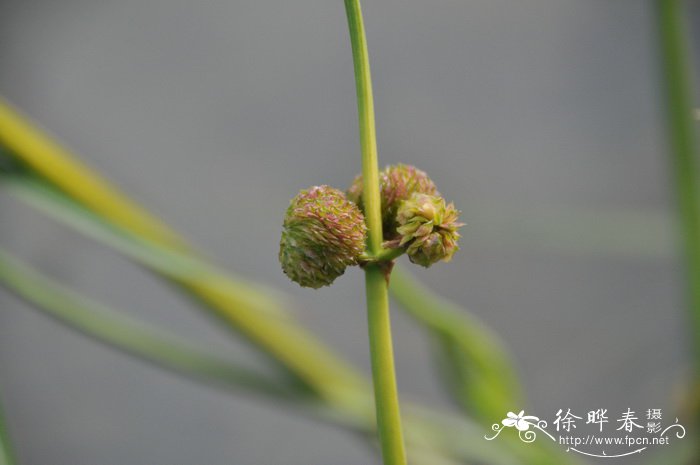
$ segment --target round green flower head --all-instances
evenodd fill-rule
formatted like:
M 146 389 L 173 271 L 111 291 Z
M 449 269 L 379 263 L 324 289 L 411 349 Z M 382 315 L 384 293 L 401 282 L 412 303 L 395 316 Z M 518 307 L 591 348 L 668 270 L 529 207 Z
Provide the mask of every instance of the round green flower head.
M 401 236 L 396 245 L 400 247 L 406 247 L 406 252 L 411 262 L 422 266 L 427 267 L 441 260 L 450 261 L 453 255 L 459 248 L 457 244 L 460 235 L 456 230 L 464 224 L 457 221 L 459 212 L 452 203 L 446 204 L 444 198 L 426 194 L 414 193 L 409 200 L 402 202 L 397 213 L 397 220 L 399 224 L 397 231 Z
M 363 215 L 355 204 L 349 201 L 342 191 L 323 185 L 303 190 L 291 201 L 285 217 L 280 245 L 279 258 L 284 273 L 291 279 L 304 287 L 317 288 L 331 284 L 337 277 L 343 274 L 347 266 L 355 265 L 365 248 L 366 228 Z
M 385 240 L 392 240 L 397 238 L 398 234 L 396 230 L 398 224 L 396 220 L 397 212 L 401 203 L 410 198 L 413 193 L 421 193 L 439 196 L 436 186 L 425 172 L 409 165 L 399 164 L 387 167 L 379 173 L 381 204 L 381 211 L 383 222 L 383 235 Z M 362 175 L 357 175 L 347 193 L 349 199 L 357 204 L 364 213 L 364 207 L 362 199 L 363 187 L 363 180 Z

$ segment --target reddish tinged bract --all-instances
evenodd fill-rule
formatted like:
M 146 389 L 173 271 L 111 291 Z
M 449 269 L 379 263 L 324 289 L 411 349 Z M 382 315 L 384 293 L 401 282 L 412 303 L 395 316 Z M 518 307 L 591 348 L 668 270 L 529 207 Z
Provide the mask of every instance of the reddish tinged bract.
M 291 201 L 285 217 L 280 245 L 279 258 L 284 273 L 291 279 L 304 287 L 317 288 L 331 284 L 337 277 L 343 274 L 347 266 L 355 265 L 365 248 L 366 228 L 363 215 L 356 205 L 348 200 L 343 192 L 330 186 L 322 185 L 303 190 Z

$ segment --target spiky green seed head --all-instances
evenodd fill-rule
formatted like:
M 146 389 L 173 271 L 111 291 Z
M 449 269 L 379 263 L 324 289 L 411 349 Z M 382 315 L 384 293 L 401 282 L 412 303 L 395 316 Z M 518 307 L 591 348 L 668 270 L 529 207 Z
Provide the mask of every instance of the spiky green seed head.
M 439 196 L 436 186 L 425 172 L 410 165 L 398 164 L 385 167 L 379 174 L 381 203 L 381 210 L 383 225 L 383 235 L 385 240 L 391 240 L 396 238 L 398 234 L 396 230 L 397 226 L 396 218 L 399 207 L 402 202 L 409 199 L 414 192 Z M 358 205 L 364 213 L 364 206 L 362 198 L 363 190 L 363 180 L 362 175 L 357 175 L 347 193 L 349 199 Z
M 396 229 L 401 238 L 394 241 L 394 247 L 404 247 L 411 262 L 427 267 L 439 261 L 450 261 L 455 252 L 459 249 L 457 242 L 460 236 L 457 230 L 464 224 L 457 221 L 459 212 L 452 203 L 447 204 L 442 197 L 427 194 L 415 193 L 409 199 L 401 203 L 397 213 L 397 221 L 399 225 Z
M 356 205 L 348 200 L 342 191 L 322 184 L 303 190 L 291 201 L 284 220 L 279 256 L 283 271 L 289 278 L 304 287 L 317 288 L 331 284 L 337 277 L 343 274 L 347 266 L 355 265 L 365 248 L 366 228 L 363 214 Z

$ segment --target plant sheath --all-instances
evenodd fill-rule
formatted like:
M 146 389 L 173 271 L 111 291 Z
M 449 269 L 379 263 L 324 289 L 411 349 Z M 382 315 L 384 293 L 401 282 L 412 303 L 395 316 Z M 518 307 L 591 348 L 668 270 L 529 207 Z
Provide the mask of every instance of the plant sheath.
M 366 292 L 370 348 L 374 386 L 378 433 L 384 465 L 405 465 L 406 459 L 396 381 L 390 321 L 387 278 L 391 267 L 381 263 L 367 263 L 365 267 Z M 352 48 L 357 95 L 360 141 L 362 154 L 363 200 L 368 231 L 368 251 L 371 256 L 376 256 L 382 253 L 382 225 L 380 202 L 377 147 L 373 97 L 368 53 L 363 21 L 359 0 L 345 0 L 345 4 Z

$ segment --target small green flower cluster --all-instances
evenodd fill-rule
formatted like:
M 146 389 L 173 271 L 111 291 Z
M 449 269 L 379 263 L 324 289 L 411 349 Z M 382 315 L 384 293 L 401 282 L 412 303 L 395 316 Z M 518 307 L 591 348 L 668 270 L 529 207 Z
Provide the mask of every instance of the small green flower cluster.
M 427 267 L 441 260 L 450 261 L 453 255 L 458 249 L 457 241 L 460 236 L 457 231 L 463 224 L 458 222 L 458 212 L 452 203 L 447 204 L 442 197 L 414 192 L 410 198 L 402 203 L 398 210 L 397 219 L 399 225 L 396 229 L 399 236 L 398 247 L 406 247 L 406 252 L 412 262 L 422 266 Z
M 300 192 L 291 202 L 284 220 L 279 256 L 283 271 L 294 281 L 304 287 L 317 288 L 331 284 L 347 267 L 362 263 L 367 233 L 363 213 L 364 207 L 362 199 L 363 180 L 361 175 L 356 177 L 346 195 L 337 189 L 327 186 L 316 186 Z M 426 173 L 412 166 L 400 164 L 386 167 L 380 174 L 381 208 L 385 249 L 400 249 L 408 255 L 411 262 L 427 267 L 439 261 L 449 261 L 458 249 L 459 229 L 464 224 L 457 222 L 459 212 L 452 203 L 447 204 L 438 191 L 435 185 Z
M 285 217 L 280 247 L 279 258 L 284 272 L 294 281 L 305 287 L 318 288 L 330 284 L 339 276 L 343 274 L 347 266 L 355 265 L 365 248 L 366 228 L 363 215 L 355 204 L 350 202 L 342 192 L 329 186 L 323 185 L 301 191 L 291 202 Z
M 410 198 L 413 193 L 419 193 L 440 196 L 435 185 L 425 172 L 408 165 L 399 164 L 392 166 L 388 166 L 379 173 L 381 204 L 381 213 L 383 225 L 383 235 L 385 240 L 391 240 L 396 238 L 397 218 L 398 209 L 402 203 Z M 363 194 L 363 180 L 362 175 L 357 175 L 347 192 L 348 198 L 357 205 L 364 213 Z

